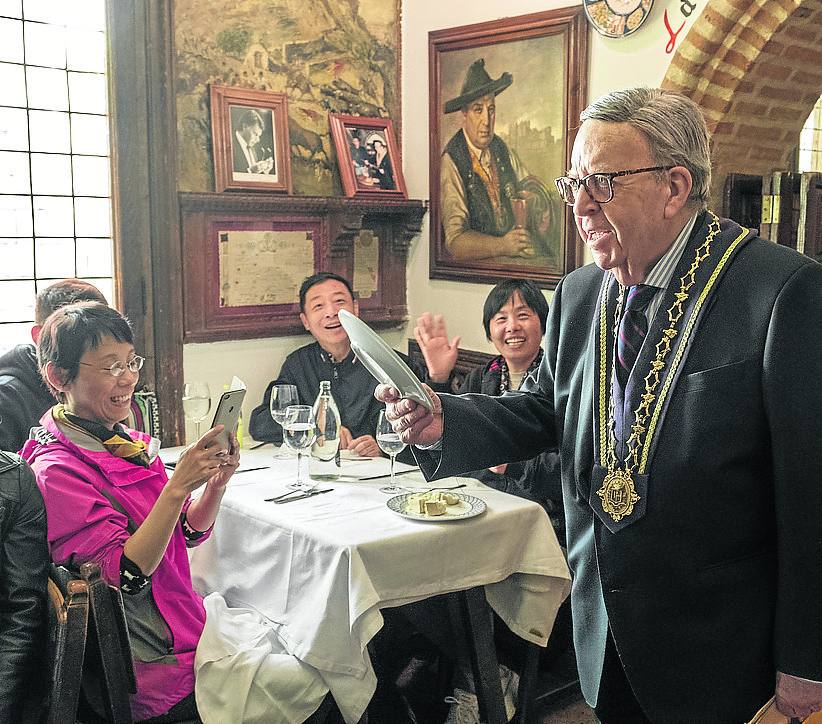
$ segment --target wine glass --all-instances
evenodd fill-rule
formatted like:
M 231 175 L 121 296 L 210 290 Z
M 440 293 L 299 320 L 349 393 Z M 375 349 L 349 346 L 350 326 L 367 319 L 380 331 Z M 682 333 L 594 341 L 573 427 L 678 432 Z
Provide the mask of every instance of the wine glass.
M 390 457 L 390 485 L 380 488 L 380 491 L 387 494 L 396 494 L 404 492 L 404 489 L 395 485 L 395 481 L 394 464 L 396 455 L 404 449 L 406 445 L 400 438 L 399 434 L 395 432 L 390 421 L 386 417 L 385 410 L 381 410 L 379 414 L 376 433 L 376 438 L 379 448 Z
M 211 394 L 208 384 L 204 382 L 193 382 L 185 384 L 182 399 L 185 417 L 195 423 L 196 437 L 199 441 L 200 435 L 200 424 L 207 416 L 210 410 L 211 404 Z
M 291 405 L 286 408 L 286 415 L 283 423 L 284 439 L 289 448 L 297 452 L 297 478 L 296 483 L 289 484 L 287 487 L 298 490 L 308 490 L 311 486 L 306 486 L 303 481 L 301 460 L 303 451 L 310 448 L 316 437 L 316 422 L 312 407 L 305 405 Z
M 270 413 L 274 421 L 283 427 L 286 417 L 287 407 L 300 404 L 296 386 L 291 384 L 277 384 L 272 386 L 270 400 Z M 276 449 L 274 457 L 278 457 Z M 282 456 L 287 457 L 284 453 Z

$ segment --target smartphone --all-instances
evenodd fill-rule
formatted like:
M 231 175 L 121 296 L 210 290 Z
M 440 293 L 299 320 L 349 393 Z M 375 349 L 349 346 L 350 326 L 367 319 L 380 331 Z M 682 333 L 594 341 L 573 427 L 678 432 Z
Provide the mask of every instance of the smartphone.
M 227 451 L 230 449 L 229 432 L 236 432 L 242 405 L 246 393 L 246 389 L 230 390 L 223 393 L 219 401 L 211 426 L 212 428 L 219 424 L 224 425 L 224 429 L 215 439 L 215 443 Z

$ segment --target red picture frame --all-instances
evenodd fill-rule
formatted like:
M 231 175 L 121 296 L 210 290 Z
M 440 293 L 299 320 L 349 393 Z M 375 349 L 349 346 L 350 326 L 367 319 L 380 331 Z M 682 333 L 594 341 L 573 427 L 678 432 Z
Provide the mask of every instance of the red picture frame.
M 347 197 L 391 197 L 408 198 L 402 170 L 401 157 L 391 119 L 345 115 L 330 113 L 329 122 L 337 156 L 343 190 Z
M 291 194 L 292 187 L 287 98 L 285 94 L 229 86 L 211 85 L 210 91 L 212 138 L 216 190 L 261 190 Z

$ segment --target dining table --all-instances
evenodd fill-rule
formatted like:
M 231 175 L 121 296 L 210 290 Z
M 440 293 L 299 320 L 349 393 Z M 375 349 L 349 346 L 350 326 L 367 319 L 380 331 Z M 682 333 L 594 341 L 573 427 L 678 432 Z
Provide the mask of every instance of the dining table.
M 474 679 L 483 722 L 506 722 L 488 607 L 520 638 L 537 646 L 546 646 L 558 608 L 570 591 L 570 577 L 565 558 L 546 513 L 540 504 L 490 488 L 472 477 L 449 478 L 431 485 L 414 466 L 396 463 L 396 483 L 406 494 L 442 487 L 462 486 L 453 492 L 473 501 L 466 517 L 446 516 L 415 519 L 396 503 L 399 498 L 381 491 L 388 485 L 389 459 L 343 457 L 339 479 L 316 483 L 315 490 L 328 491 L 282 504 L 272 500 L 288 492 L 296 477 L 296 459 L 269 445 L 242 451 L 240 466 L 229 482 L 210 538 L 189 552 L 194 588 L 203 596 L 217 591 L 229 606 L 254 610 L 268 623 L 285 651 L 315 671 L 330 691 L 346 723 L 359 721 L 376 689 L 376 677 L 367 646 L 383 625 L 382 610 L 446 594 L 457 595 L 471 652 Z M 176 460 L 180 447 L 160 451 L 164 461 Z

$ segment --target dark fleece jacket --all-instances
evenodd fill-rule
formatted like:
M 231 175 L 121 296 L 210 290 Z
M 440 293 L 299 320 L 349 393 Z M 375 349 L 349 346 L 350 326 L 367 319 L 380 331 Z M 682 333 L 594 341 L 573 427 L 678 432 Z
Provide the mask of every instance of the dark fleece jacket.
M 42 381 L 37 364 L 35 347 L 31 345 L 18 345 L 0 357 L 0 450 L 18 451 L 28 437 L 30 428 L 38 425 L 41 417 L 55 403 L 55 399 Z

